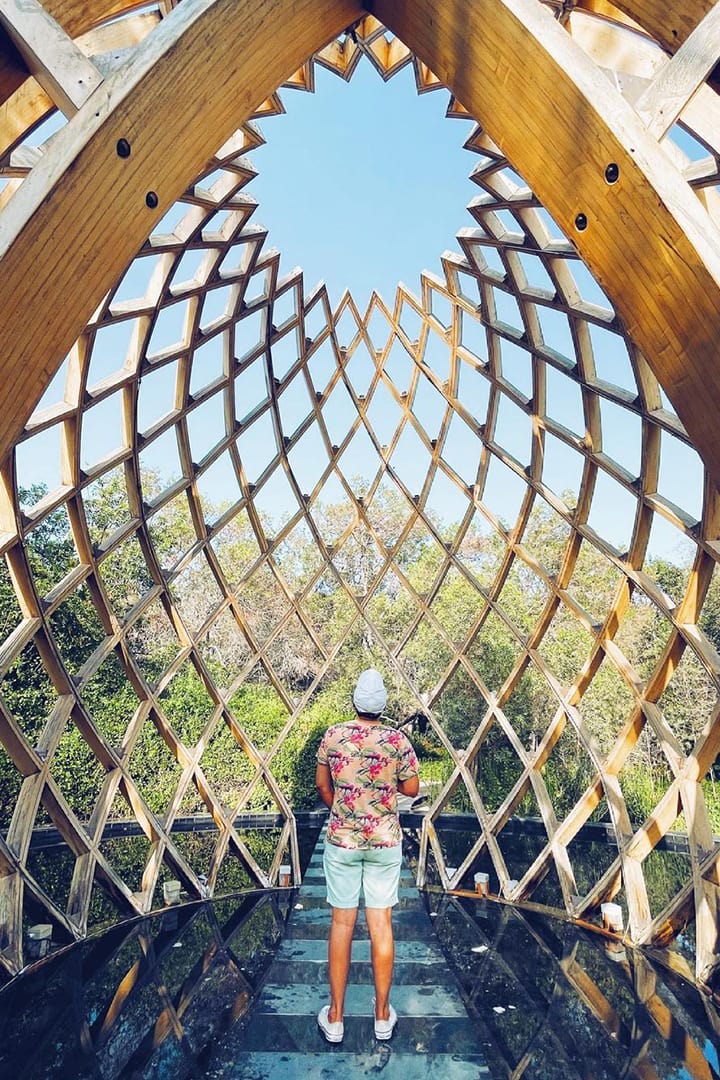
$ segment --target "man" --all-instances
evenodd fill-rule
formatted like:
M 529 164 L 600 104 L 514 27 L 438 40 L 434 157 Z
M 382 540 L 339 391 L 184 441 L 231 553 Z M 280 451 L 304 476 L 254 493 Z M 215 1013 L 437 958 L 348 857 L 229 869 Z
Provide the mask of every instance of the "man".
M 380 722 L 387 697 L 381 674 L 373 668 L 360 674 L 353 696 L 356 719 L 330 727 L 322 739 L 318 752 L 316 783 L 323 802 L 331 809 L 324 853 L 327 898 L 333 909 L 328 948 L 330 1004 L 319 1011 L 318 1023 L 327 1041 L 341 1043 L 344 1034 L 343 1011 L 360 891 L 364 892 L 366 919 L 371 941 L 371 953 L 375 990 L 375 1038 L 385 1041 L 391 1037 L 398 1017 L 389 1001 L 394 959 L 392 908 L 397 902 L 402 856 L 397 791 L 414 798 L 419 791 L 418 762 L 411 744 L 403 733 Z

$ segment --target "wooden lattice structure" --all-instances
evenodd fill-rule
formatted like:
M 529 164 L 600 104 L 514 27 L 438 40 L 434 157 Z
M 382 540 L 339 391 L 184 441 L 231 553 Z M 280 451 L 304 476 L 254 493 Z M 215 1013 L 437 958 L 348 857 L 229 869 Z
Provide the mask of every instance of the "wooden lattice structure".
M 212 891 L 227 852 L 240 855 L 259 883 L 273 883 L 285 849 L 299 871 L 293 808 L 273 774 L 273 759 L 356 624 L 369 626 L 453 764 L 433 803 L 422 836 L 421 875 L 431 852 L 445 885 L 454 885 L 485 851 L 512 899 L 529 898 L 552 867 L 567 911 L 586 916 L 624 887 L 633 943 L 663 945 L 695 918 L 697 978 L 710 982 L 717 966 L 718 861 L 701 784 L 717 756 L 720 658 L 698 623 L 718 558 L 720 243 L 717 224 L 719 11 L 707 0 L 542 3 L 538 0 L 382 1 L 365 8 L 348 0 L 187 0 L 154 4 L 2 3 L 0 134 L 0 338 L 2 342 L 0 539 L 17 603 L 17 618 L 0 647 L 0 677 L 32 649 L 47 678 L 54 706 L 33 733 L 26 731 L 0 689 L 0 738 L 18 779 L 18 797 L 0 849 L 1 960 L 10 973 L 22 966 L 23 910 L 28 897 L 70 938 L 85 934 L 93 887 L 99 881 L 124 912 L 150 910 L 163 865 L 196 896 L 206 889 L 171 832 L 188 790 L 197 791 L 218 832 L 207 885 Z M 364 313 L 347 294 L 334 309 L 323 286 L 307 294 L 300 271 L 284 277 L 248 193 L 258 120 L 282 109 L 278 87 L 312 90 L 318 63 L 348 80 L 363 56 L 387 79 L 411 63 L 419 92 L 450 88 L 449 115 L 478 120 L 466 146 L 478 155 L 472 225 L 457 237 L 461 254 L 442 254 L 442 275 L 424 274 L 419 297 L 401 287 L 393 299 L 374 296 Z M 651 815 L 637 828 L 629 817 L 620 776 L 642 736 L 659 743 L 672 779 Z M 90 749 L 103 777 L 91 816 L 78 819 L 53 772 L 54 755 L 71 723 Z M 271 746 L 258 750 L 228 703 L 259 662 L 288 713 Z M 682 812 L 689 833 L 689 876 L 662 910 L 651 910 L 642 867 Z M 133 778 L 132 750 L 151 724 L 177 763 L 177 789 L 163 816 L 152 812 Z M 42 812 L 66 840 L 75 865 L 67 903 L 56 903 L 31 871 L 29 841 Z M 145 872 L 137 889 L 118 875 L 102 844 L 116 798 L 129 805 L 149 844 Z M 95 724 L 88 691 L 102 665 L 113 659 L 137 701 L 118 745 Z M 569 812 L 557 814 L 542 770 L 565 734 L 573 736 L 590 763 L 592 778 Z M 579 889 L 568 849 L 604 798 L 617 846 L 590 886 Z M 645 568 L 649 539 L 657 521 L 668 523 L 692 554 L 688 584 L 668 597 Z M 713 701 L 684 746 L 662 701 L 685 662 L 700 668 Z M 69 670 L 54 634 L 54 616 L 81 592 L 103 632 L 79 670 Z M 65 514 L 76 553 L 75 566 L 42 594 L 29 552 L 34 534 Z M 284 819 L 270 866 L 260 866 L 234 822 L 263 784 Z M 519 879 L 507 870 L 499 837 L 529 793 L 545 826 L 545 841 Z M 601 669 L 622 683 L 629 705 L 611 748 L 599 746 L 582 713 Z M 228 808 L 204 769 L 208 748 L 219 731 L 228 732 L 252 767 L 243 797 Z M 200 735 L 184 741 L 162 695 L 187 664 L 213 703 Z M 483 703 L 483 717 L 469 745 L 456 747 L 441 722 L 441 695 L 459 672 Z M 436 819 L 464 788 L 477 818 L 477 838 L 451 880 Z M 548 687 L 554 706 L 532 747 L 521 741 L 506 714 L 527 672 Z M 274 670 L 273 647 L 293 628 L 319 657 L 315 682 L 293 697 Z M 43 438 L 56 447 L 59 484 L 34 505 L 20 505 L 18 460 Z M 653 670 L 640 672 L 622 636 L 626 615 L 638 602 L 652 605 L 665 632 Z M 517 755 L 517 777 L 499 805 L 487 809 L 476 763 L 495 734 Z M 342 636 L 330 642 L 308 614 L 307 598 L 328 574 L 343 589 L 351 614 Z M 671 449 L 705 465 L 703 504 L 694 511 L 668 495 L 661 460 Z M 392 572 L 415 612 L 399 638 L 387 642 L 372 615 L 373 591 Z M 165 670 L 151 681 L 133 649 L 134 634 L 152 609 L 164 618 L 172 646 Z M 602 553 L 615 586 L 605 610 L 588 612 L 573 583 L 587 546 Z M 248 656 L 222 687 L 212 677 L 202 645 L 220 622 L 241 636 Z M 496 685 L 488 685 L 469 658 L 491 623 L 511 634 L 513 661 Z M 435 605 L 452 576 L 473 586 L 477 606 L 461 640 L 449 636 Z M 582 628 L 586 649 L 574 673 L 557 674 L 542 647 L 550 629 L 565 619 Z M 359 592 L 342 577 L 335 558 L 361 529 L 379 556 L 374 579 Z M 403 661 L 404 649 L 423 626 L 445 660 L 435 684 L 419 688 Z M 99 482 L 121 477 L 126 509 L 101 538 L 92 532 L 86 508 Z M 256 555 L 233 577 L 217 555 L 215 539 L 242 514 L 252 529 Z M 421 591 L 404 574 L 399 552 L 418 528 L 440 552 L 434 577 Z M 503 550 L 490 580 L 479 581 L 464 555 L 469 528 L 480 518 Z M 597 489 L 631 502 L 633 526 L 621 551 L 592 510 Z M 353 512 L 332 541 L 322 535 L 313 512 L 329 479 L 339 483 Z M 284 605 L 278 622 L 258 636 L 242 600 L 248 584 L 263 579 Z M 155 548 L 157 526 L 177 499 L 188 507 L 192 530 L 167 564 Z M 502 592 L 517 577 L 531 579 L 546 598 L 527 626 L 511 624 Z M 130 544 L 140 559 L 144 584 L 131 599 L 110 594 L 105 570 Z M 287 577 L 282 557 L 297 528 L 315 540 L 317 563 L 300 585 Z M 264 490 L 281 481 L 295 509 L 277 534 L 268 535 L 257 507 Z M 461 509 L 453 538 L 440 535 L 427 506 L 434 484 L 449 485 Z M 407 510 L 399 533 L 390 542 L 373 512 L 373 499 L 388 484 Z M 528 523 L 539 505 L 556 523 L 563 542 L 557 557 L 528 543 Z M 166 490 L 148 490 L 146 460 L 171 441 L 179 477 Z M 367 445 L 374 477 L 360 493 L 343 470 L 343 455 L 357 436 Z M 220 466 L 232 480 L 229 501 L 218 520 L 206 521 L 203 485 Z M 182 611 L 178 584 L 187 573 L 205 575 L 207 604 L 199 616 Z M 157 377 L 171 385 L 166 409 L 140 423 L 144 385 Z M 115 425 L 119 438 L 98 461 L 84 459 L 83 432 Z M 576 460 L 577 497 L 569 500 L 551 462 L 557 445 Z M 410 488 L 395 453 L 405 439 L 425 466 L 422 482 Z M 500 519 L 490 495 L 497 484 L 521 491 L 513 520 Z M 344 395 L 352 415 L 340 437 L 326 421 L 334 394 Z M 34 146 L 33 129 L 58 109 L 67 120 L 45 144 Z M 159 329 L 168 310 L 184 312 L 182 339 L 167 342 Z M 128 299 L 120 286 L 131 263 L 147 282 L 143 296 Z M 383 398 L 396 420 L 385 438 L 376 432 L 373 404 Z M 691 160 L 670 136 L 677 123 L 703 150 Z M 263 429 L 263 460 L 248 460 L 244 438 Z M 610 437 L 617 420 L 636 441 L 632 456 Z M 250 401 L 237 388 L 253 371 L 266 389 Z M 116 363 L 104 360 L 108 330 L 126 342 Z M 610 300 L 585 299 L 587 267 Z M 38 403 L 60 367 L 64 375 L 54 401 Z M 428 394 L 438 403 L 431 431 L 420 408 Z M 450 452 L 459 427 L 476 454 Z M 298 480 L 299 460 L 316 465 L 310 486 Z M 576 401 L 575 413 L 558 407 L 558 387 Z

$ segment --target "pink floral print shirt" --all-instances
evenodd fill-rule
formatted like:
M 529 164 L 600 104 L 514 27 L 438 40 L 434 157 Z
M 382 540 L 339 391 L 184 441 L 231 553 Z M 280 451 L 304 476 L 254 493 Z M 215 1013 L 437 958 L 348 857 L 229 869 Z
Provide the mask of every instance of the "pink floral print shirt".
M 401 843 L 401 832 L 397 808 L 397 784 L 417 775 L 418 763 L 411 743 L 401 731 L 378 724 L 367 724 L 360 721 L 350 721 L 331 726 L 323 737 L 318 750 L 318 762 L 330 768 L 334 790 L 334 798 L 328 827 L 327 841 L 341 847 L 360 849 L 395 846 Z

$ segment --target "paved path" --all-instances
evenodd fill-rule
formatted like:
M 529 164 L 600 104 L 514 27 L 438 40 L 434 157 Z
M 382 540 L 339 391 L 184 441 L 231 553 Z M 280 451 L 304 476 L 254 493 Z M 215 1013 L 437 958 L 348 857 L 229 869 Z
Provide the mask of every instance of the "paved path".
M 321 839 L 316 847 L 290 919 L 287 936 L 281 944 L 262 991 L 242 1031 L 230 1032 L 218 1047 L 205 1076 L 225 1080 L 347 1080 L 380 1074 L 386 1080 L 489 1080 L 491 1074 L 482 1056 L 479 1032 L 467 1014 L 454 977 L 435 938 L 432 923 L 406 866 L 403 870 L 399 904 L 394 913 L 396 945 L 395 976 L 391 999 L 400 1017 L 391 1042 L 376 1042 L 373 1030 L 370 945 L 362 911 L 358 917 L 345 1010 L 345 1036 L 341 1045 L 330 1045 L 324 1039 L 315 1021 L 319 1008 L 328 1002 L 327 979 L 327 940 L 331 911 L 325 900 Z

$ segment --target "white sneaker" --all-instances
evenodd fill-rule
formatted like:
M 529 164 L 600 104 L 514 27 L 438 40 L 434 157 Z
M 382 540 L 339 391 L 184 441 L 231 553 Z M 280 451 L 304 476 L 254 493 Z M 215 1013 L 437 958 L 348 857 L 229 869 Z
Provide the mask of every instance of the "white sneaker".
M 389 1005 L 389 1015 L 387 1020 L 381 1020 L 375 1019 L 374 1024 L 374 1030 L 375 1038 L 382 1041 L 389 1040 L 392 1036 L 396 1024 L 398 1019 L 397 1014 L 392 1005 Z
M 329 1006 L 324 1006 L 318 1014 L 317 1019 L 318 1024 L 326 1040 L 331 1043 L 338 1043 L 342 1042 L 344 1035 L 344 1026 L 343 1022 L 329 1022 Z

